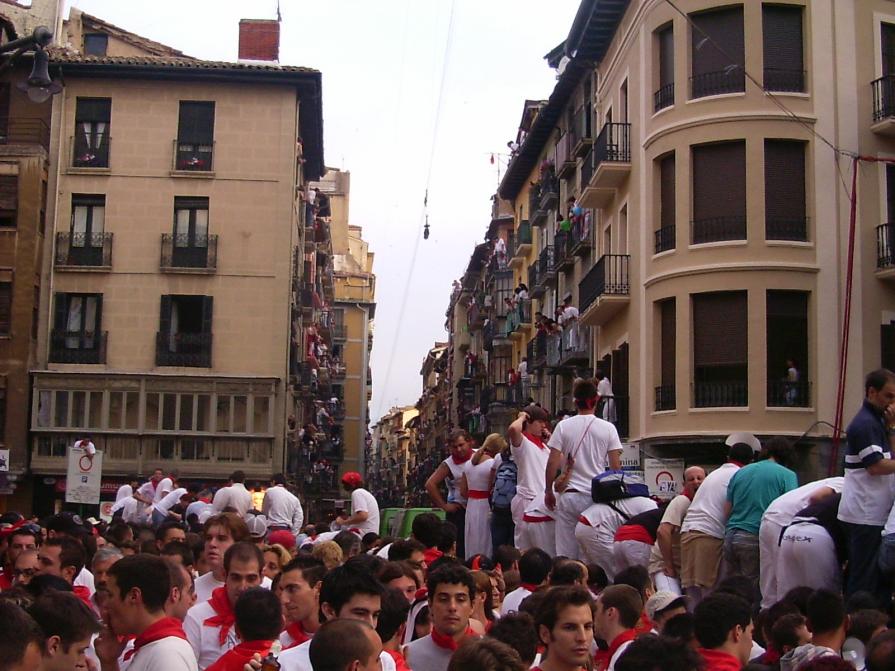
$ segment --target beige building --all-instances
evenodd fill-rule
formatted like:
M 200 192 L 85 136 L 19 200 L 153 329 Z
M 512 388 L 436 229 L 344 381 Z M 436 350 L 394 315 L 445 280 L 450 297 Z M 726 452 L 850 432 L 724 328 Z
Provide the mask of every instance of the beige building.
M 292 411 L 289 389 L 290 325 L 299 315 L 305 209 L 298 198 L 304 183 L 323 174 L 320 72 L 276 64 L 276 45 L 258 36 L 258 21 L 240 24 L 240 54 L 252 54 L 253 62 L 223 63 L 197 60 L 74 10 L 66 24 L 66 47 L 55 52 L 52 63 L 65 69 L 65 89 L 54 105 L 48 208 L 50 225 L 44 255 L 41 314 L 31 413 L 31 470 L 36 476 L 35 498 L 42 510 L 53 497 L 52 477 L 65 473 L 65 448 L 77 438 L 88 434 L 105 454 L 104 475 L 112 477 L 176 466 L 185 477 L 221 480 L 237 467 L 261 481 L 286 466 L 286 418 Z M 265 22 L 264 32 L 279 31 L 277 22 Z
M 391 408 L 372 428 L 372 443 L 369 452 L 370 458 L 367 469 L 368 477 L 367 485 L 376 496 L 381 508 L 391 506 L 403 507 L 408 504 L 411 494 L 408 477 L 412 459 L 411 452 L 415 443 L 415 435 L 418 424 L 419 410 L 412 405 Z

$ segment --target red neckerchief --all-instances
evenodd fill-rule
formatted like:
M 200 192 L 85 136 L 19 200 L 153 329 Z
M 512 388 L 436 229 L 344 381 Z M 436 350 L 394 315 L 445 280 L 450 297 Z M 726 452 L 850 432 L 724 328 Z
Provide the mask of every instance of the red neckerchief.
M 599 671 L 603 671 L 607 668 L 609 663 L 618 650 L 623 644 L 634 640 L 638 633 L 633 629 L 628 629 L 615 637 L 609 646 L 606 657 L 606 667 L 601 666 Z
M 723 651 L 700 648 L 698 651 L 706 662 L 705 671 L 739 671 L 743 666 L 737 658 Z
M 207 504 L 212 502 L 212 500 L 210 498 L 206 497 L 199 497 L 198 499 L 199 501 Z
M 172 617 L 165 617 L 158 620 L 148 627 L 138 636 L 134 640 L 134 647 L 126 652 L 123 657 L 124 661 L 128 660 L 136 654 L 143 646 L 168 637 L 175 637 L 184 640 L 188 640 L 183 630 L 182 623 L 179 619 Z
M 542 450 L 546 448 L 541 437 L 531 434 L 527 432 L 523 432 L 523 435 L 529 440 L 536 445 Z
M 311 639 L 313 637 L 305 632 L 301 622 L 294 622 L 287 625 L 285 632 L 294 640 L 290 645 L 285 647 L 284 649 L 295 647 Z
M 539 586 L 535 584 L 529 583 L 520 583 L 520 587 L 525 589 L 532 593 L 536 591 L 537 590 Z
M 455 455 L 451 455 L 452 462 L 457 465 L 461 465 L 465 463 L 470 460 L 472 456 L 472 452 L 470 451 L 465 458 L 458 459 Z
M 91 595 L 89 588 L 85 586 L 81 585 L 73 586 L 73 591 L 74 595 L 78 597 L 82 601 L 89 607 L 93 610 L 94 606 L 92 602 Z
M 430 634 L 433 642 L 438 647 L 452 651 L 452 652 L 457 650 L 459 646 L 458 642 L 451 636 L 439 634 L 433 626 Z M 476 634 L 469 626 L 464 633 L 464 638 L 474 637 Z
M 647 634 L 654 630 L 655 626 L 646 613 L 642 611 L 638 624 L 635 626 L 634 630 L 636 635 Z
M 235 615 L 231 604 L 227 595 L 225 587 L 220 587 L 213 590 L 209 603 L 217 615 L 215 615 L 206 619 L 202 625 L 213 627 L 220 627 L 219 636 L 219 642 L 221 646 L 226 642 L 228 633 L 235 622 Z
M 738 467 L 742 468 L 745 464 L 742 463 L 737 461 L 731 460 L 730 459 L 728 463 L 730 463 L 735 465 Z
M 404 657 L 399 651 L 391 650 L 384 650 L 390 656 L 391 656 L 395 663 L 396 671 L 411 671 L 407 665 L 406 661 Z
M 426 563 L 427 567 L 432 565 L 432 563 L 438 559 L 443 556 L 443 552 L 434 547 L 431 548 L 427 548 L 424 552 L 424 559 Z
M 221 656 L 218 660 L 206 668 L 206 671 L 242 671 L 244 666 L 250 662 L 256 653 L 260 655 L 262 659 L 268 654 L 272 645 L 273 641 L 267 640 L 255 640 L 241 643 Z

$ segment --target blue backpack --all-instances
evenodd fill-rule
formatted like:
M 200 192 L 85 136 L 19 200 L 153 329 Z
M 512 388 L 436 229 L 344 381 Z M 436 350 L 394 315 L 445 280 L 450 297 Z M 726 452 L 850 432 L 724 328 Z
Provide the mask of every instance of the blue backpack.
M 494 484 L 492 489 L 490 501 L 493 509 L 503 511 L 509 511 L 511 502 L 516 493 L 517 473 L 517 464 L 509 458 L 504 458 L 501 464 L 496 471 Z

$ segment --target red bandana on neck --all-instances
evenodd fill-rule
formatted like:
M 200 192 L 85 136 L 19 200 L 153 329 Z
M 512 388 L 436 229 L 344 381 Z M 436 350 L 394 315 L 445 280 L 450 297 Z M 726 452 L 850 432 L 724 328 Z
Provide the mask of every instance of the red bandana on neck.
M 427 567 L 432 565 L 436 560 L 443 556 L 443 552 L 434 547 L 428 548 L 424 551 L 424 559 L 426 563 Z
M 537 590 L 539 586 L 535 584 L 531 583 L 520 583 L 520 587 L 525 589 L 532 593 L 536 591 L 538 591 Z
M 523 435 L 529 440 L 536 445 L 541 449 L 547 449 L 543 442 L 543 440 L 539 437 L 527 432 L 523 432 Z
M 621 646 L 625 643 L 632 641 L 636 638 L 637 634 L 634 629 L 629 629 L 616 636 L 610 644 L 605 659 L 605 667 L 601 664 L 598 671 L 605 671 L 613 657 Z
M 443 649 L 454 651 L 458 649 L 459 645 L 457 641 L 452 637 L 448 635 L 442 635 L 433 627 L 431 631 L 431 637 L 434 644 Z M 476 634 L 469 626 L 464 633 L 464 638 L 474 637 Z
M 257 640 L 253 641 L 247 641 L 239 644 L 223 655 L 215 662 L 206 668 L 206 671 L 242 671 L 245 665 L 249 663 L 256 653 L 260 655 L 262 659 L 269 653 L 273 641 L 267 640 Z
M 183 640 L 187 640 L 181 621 L 173 617 L 164 617 L 155 622 L 134 639 L 134 647 L 125 653 L 123 658 L 125 662 L 135 655 L 143 646 L 168 637 L 175 637 Z
M 459 458 L 451 454 L 452 461 L 457 465 L 461 465 L 466 462 L 470 460 L 472 456 L 472 452 L 471 451 L 464 457 Z
M 736 465 L 738 467 L 742 468 L 745 464 L 742 463 L 734 460 L 729 460 L 728 464 L 729 463 Z
M 285 647 L 284 649 L 295 647 L 311 639 L 313 637 L 305 632 L 301 622 L 292 622 L 286 627 L 285 632 L 294 640 L 290 645 Z
M 713 671 L 739 671 L 743 666 L 736 657 L 720 650 L 699 648 L 698 652 L 707 663 L 707 667 Z
M 81 585 L 75 585 L 72 590 L 75 596 L 76 596 L 81 600 L 89 607 L 93 610 L 94 605 L 91 599 L 90 591 L 88 587 Z
M 389 650 L 384 650 L 384 652 L 391 656 L 395 663 L 396 671 L 411 671 L 407 665 L 406 661 L 404 657 L 399 651 Z
M 213 627 L 220 627 L 219 636 L 219 643 L 222 645 L 226 642 L 228 633 L 235 622 L 235 615 L 231 604 L 227 595 L 225 587 L 220 587 L 213 590 L 209 603 L 215 611 L 216 615 L 206 619 L 202 625 Z

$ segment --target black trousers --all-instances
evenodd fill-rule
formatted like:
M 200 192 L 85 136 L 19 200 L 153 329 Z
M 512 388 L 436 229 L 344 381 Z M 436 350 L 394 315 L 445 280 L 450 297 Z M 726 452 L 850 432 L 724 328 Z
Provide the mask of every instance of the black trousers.
M 459 510 L 446 513 L 446 520 L 455 525 L 456 529 L 456 556 L 462 560 L 465 558 L 465 523 L 466 509 L 461 507 Z

